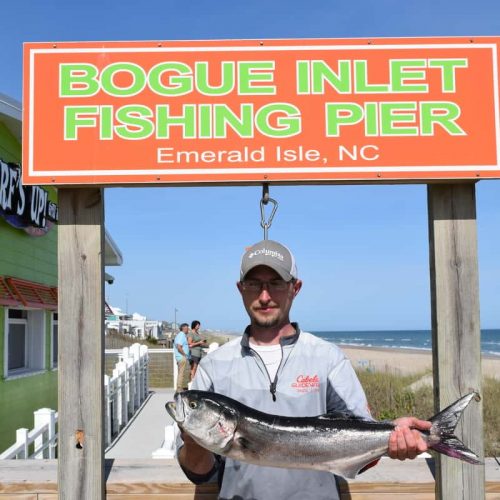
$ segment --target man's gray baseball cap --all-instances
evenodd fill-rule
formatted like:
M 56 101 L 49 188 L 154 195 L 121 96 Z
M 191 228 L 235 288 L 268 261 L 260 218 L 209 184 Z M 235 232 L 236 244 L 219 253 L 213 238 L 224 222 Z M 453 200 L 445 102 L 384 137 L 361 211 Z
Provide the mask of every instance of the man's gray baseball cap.
M 261 265 L 269 267 L 275 271 L 287 282 L 297 278 L 297 270 L 294 256 L 287 247 L 275 241 L 269 240 L 264 240 L 255 244 L 246 251 L 242 258 L 240 273 L 240 280 L 243 280 L 248 272 L 254 268 Z

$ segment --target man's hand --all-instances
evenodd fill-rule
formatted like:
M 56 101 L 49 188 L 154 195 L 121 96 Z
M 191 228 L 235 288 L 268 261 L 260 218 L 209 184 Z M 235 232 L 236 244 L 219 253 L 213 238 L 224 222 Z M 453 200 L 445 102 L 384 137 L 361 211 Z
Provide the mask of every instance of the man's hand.
M 418 419 L 415 417 L 403 417 L 392 421 L 396 427 L 391 434 L 389 439 L 388 454 L 391 458 L 400 460 L 413 459 L 419 454 L 427 451 L 428 447 L 426 443 L 418 429 L 423 430 L 429 430 L 433 426 L 431 422 Z
M 211 471 L 215 463 L 214 455 L 209 451 L 199 445 L 186 433 L 181 430 L 181 436 L 184 442 L 184 444 L 180 450 L 178 458 L 180 463 L 187 469 L 195 474 L 202 475 L 206 474 Z

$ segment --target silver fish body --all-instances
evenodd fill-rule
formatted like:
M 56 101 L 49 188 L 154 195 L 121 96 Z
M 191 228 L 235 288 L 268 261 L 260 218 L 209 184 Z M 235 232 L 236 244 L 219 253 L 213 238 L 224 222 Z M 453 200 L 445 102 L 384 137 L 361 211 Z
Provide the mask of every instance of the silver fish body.
M 286 417 L 267 414 L 248 407 L 223 395 L 202 391 L 186 391 L 175 395 L 175 402 L 166 404 L 167 410 L 181 428 L 203 447 L 215 453 L 237 460 L 264 466 L 325 470 L 349 478 L 354 478 L 361 469 L 387 452 L 390 433 L 395 429 L 393 423 L 365 421 L 332 414 L 315 417 Z M 458 401 L 431 419 L 433 427 L 429 433 L 422 433 L 430 446 L 441 452 L 472 463 L 479 463 L 477 456 L 463 445 L 450 431 L 454 429 L 462 412 L 475 394 L 471 393 Z M 446 438 L 453 439 L 452 445 L 446 444 Z M 437 425 L 446 420 L 446 426 Z

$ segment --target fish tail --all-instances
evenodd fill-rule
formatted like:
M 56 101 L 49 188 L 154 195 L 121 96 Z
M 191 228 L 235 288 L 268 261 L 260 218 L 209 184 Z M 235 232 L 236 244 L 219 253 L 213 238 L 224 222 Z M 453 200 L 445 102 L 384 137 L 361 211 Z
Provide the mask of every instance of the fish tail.
M 430 430 L 429 443 L 429 447 L 442 454 L 465 461 L 472 464 L 482 464 L 478 457 L 473 451 L 469 449 L 454 435 L 454 431 L 463 412 L 473 398 L 478 395 L 475 391 L 458 400 L 431 418 L 432 426 Z

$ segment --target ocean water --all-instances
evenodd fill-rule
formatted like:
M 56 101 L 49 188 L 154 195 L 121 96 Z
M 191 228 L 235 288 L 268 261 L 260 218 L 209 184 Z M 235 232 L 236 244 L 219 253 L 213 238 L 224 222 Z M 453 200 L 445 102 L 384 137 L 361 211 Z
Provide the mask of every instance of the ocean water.
M 431 350 L 431 330 L 389 330 L 387 331 L 320 331 L 312 332 L 317 336 L 333 343 L 356 346 L 375 347 L 400 348 Z M 500 356 L 500 329 L 485 329 L 481 331 L 481 349 L 483 354 Z

